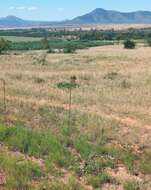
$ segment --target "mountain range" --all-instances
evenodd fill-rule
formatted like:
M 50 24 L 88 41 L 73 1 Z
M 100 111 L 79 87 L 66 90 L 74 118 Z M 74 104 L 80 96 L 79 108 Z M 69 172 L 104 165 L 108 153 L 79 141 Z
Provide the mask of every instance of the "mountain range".
M 106 10 L 99 8 L 97 8 L 91 12 L 82 16 L 79 16 L 71 20 L 54 22 L 50 21 L 40 21 L 24 20 L 20 18 L 13 16 L 9 16 L 2 18 L 0 18 L 0 28 L 17 28 L 22 27 L 20 28 L 27 27 L 40 27 L 59 26 L 72 25 L 91 24 L 137 24 L 151 24 L 151 11 L 144 11 L 126 12 L 122 12 L 110 10 Z

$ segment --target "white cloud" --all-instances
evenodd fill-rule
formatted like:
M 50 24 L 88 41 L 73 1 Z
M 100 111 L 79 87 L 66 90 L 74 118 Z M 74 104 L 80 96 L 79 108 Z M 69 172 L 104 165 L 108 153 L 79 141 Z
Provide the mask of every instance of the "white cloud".
M 34 11 L 38 10 L 38 7 L 28 7 L 27 9 L 30 11 Z
M 20 6 L 16 7 L 12 6 L 8 8 L 10 9 L 8 10 L 19 10 L 17 11 L 21 10 L 30 11 L 34 11 L 38 10 L 38 7 L 32 6 L 34 7 L 28 7 Z
M 19 6 L 21 7 L 16 7 L 16 10 L 25 10 L 26 8 L 27 7 Z
M 64 10 L 65 9 L 61 7 L 57 9 L 59 12 L 63 12 Z
M 9 7 L 9 10 L 14 10 L 15 8 L 16 7 L 13 6 Z

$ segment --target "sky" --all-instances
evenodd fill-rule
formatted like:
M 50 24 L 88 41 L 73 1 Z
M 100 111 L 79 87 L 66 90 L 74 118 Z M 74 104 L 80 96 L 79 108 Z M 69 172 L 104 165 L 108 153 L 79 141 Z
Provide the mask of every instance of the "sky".
M 96 8 L 103 8 L 109 10 L 116 10 L 126 12 L 140 10 L 146 10 L 151 11 L 151 0 L 0 0 L 0 17 L 4 17 L 9 15 L 13 15 L 24 19 L 33 20 L 42 20 L 55 21 L 62 20 L 71 19 L 77 16 L 80 16 L 89 12 L 95 9 Z

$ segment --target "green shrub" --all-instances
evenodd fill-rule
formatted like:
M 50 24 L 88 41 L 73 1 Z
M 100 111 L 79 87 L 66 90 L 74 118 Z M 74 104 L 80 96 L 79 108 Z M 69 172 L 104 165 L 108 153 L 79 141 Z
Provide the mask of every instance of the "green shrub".
M 39 77 L 35 77 L 37 78 L 34 78 L 34 82 L 37 83 L 44 83 L 45 81 L 45 80 Z
M 129 171 L 133 171 L 134 169 L 134 167 L 136 167 L 135 163 L 138 159 L 136 155 L 135 155 L 130 151 L 128 151 L 124 153 L 121 155 L 123 161 L 125 165 Z
M 148 46 L 151 47 L 151 39 L 149 38 L 148 37 L 147 42 Z
M 111 73 L 107 73 L 104 77 L 104 79 L 116 80 L 115 79 L 120 75 L 116 72 L 109 72 Z
M 68 82 L 61 82 L 57 84 L 57 87 L 60 89 L 66 89 L 75 88 L 79 85 Z
M 49 42 L 47 38 L 43 38 L 41 41 L 42 47 L 44 49 L 49 49 Z
M 9 50 L 11 46 L 11 42 L 2 38 L 0 38 L 0 54 L 4 51 L 8 50 L 8 48 Z
M 28 154 L 28 155 L 43 158 L 47 157 L 48 160 L 57 164 L 60 166 L 67 166 L 71 164 L 71 156 L 69 152 L 67 150 L 64 144 L 62 144 L 61 140 L 47 131 L 44 132 L 40 130 L 34 130 L 27 128 L 17 126 L 15 127 L 6 127 L 2 125 L 0 125 L 0 142 L 2 142 L 9 146 L 11 149 L 20 151 L 20 152 Z
M 66 45 L 63 51 L 65 52 L 63 53 L 75 53 L 75 52 L 77 48 L 77 46 L 73 44 L 70 44 L 70 43 Z
M 136 45 L 134 41 L 129 40 L 125 40 L 127 41 L 124 41 L 124 48 L 127 49 L 134 49 Z
M 106 183 L 112 183 L 113 182 L 113 178 L 108 174 L 103 172 L 104 173 L 101 173 L 97 175 L 94 176 L 90 175 L 87 177 L 88 183 L 94 187 L 95 188 L 100 188 L 101 186 L 102 185 Z
M 29 189 L 32 180 L 37 180 L 44 175 L 40 167 L 36 164 L 30 161 L 25 161 L 23 158 L 19 157 L 13 156 L 10 154 L 0 153 L 0 166 L 1 170 L 3 170 L 6 175 L 6 186 L 10 189 Z
M 124 185 L 124 190 L 140 190 L 140 187 L 138 182 L 134 180 L 131 180 L 127 181 Z
M 48 51 L 46 52 L 49 53 L 55 53 L 55 49 L 54 51 L 53 49 L 49 47 Z
M 150 160 L 151 156 L 151 152 L 143 152 L 141 156 L 140 157 L 138 166 L 141 172 L 146 175 L 147 174 L 151 174 L 151 158 Z

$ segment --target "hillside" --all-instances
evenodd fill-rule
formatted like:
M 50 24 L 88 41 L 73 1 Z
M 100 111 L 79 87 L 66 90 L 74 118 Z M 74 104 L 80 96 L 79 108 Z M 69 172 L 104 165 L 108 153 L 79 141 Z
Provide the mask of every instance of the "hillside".
M 90 13 L 87 14 L 76 18 L 72 20 L 72 23 L 83 24 L 100 24 L 98 23 L 107 24 L 112 24 L 114 23 L 121 24 L 119 23 L 123 24 L 140 23 L 151 23 L 151 12 L 147 11 L 139 11 L 135 12 L 123 13 L 122 12 L 105 10 L 100 8 L 96 9 Z
M 17 28 L 22 27 L 20 28 L 27 27 L 43 27 L 52 25 L 56 25 L 60 24 L 60 22 L 54 22 L 40 21 L 24 20 L 15 16 L 11 15 L 3 18 L 0 18 L 0 28 Z M 61 22 L 61 24 L 62 23 L 64 22 Z
M 71 20 L 63 21 L 57 21 L 59 22 L 53 21 L 40 21 L 24 20 L 14 16 L 8 16 L 4 18 L 0 18 L 0 28 L 9 28 L 28 27 L 40 27 L 59 26 L 75 25 L 84 24 L 135 24 L 150 24 L 151 22 L 151 12 L 149 11 L 145 11 L 127 12 L 127 13 L 109 10 L 105 10 L 100 8 L 98 8 L 89 13 L 81 16 L 79 16 Z

